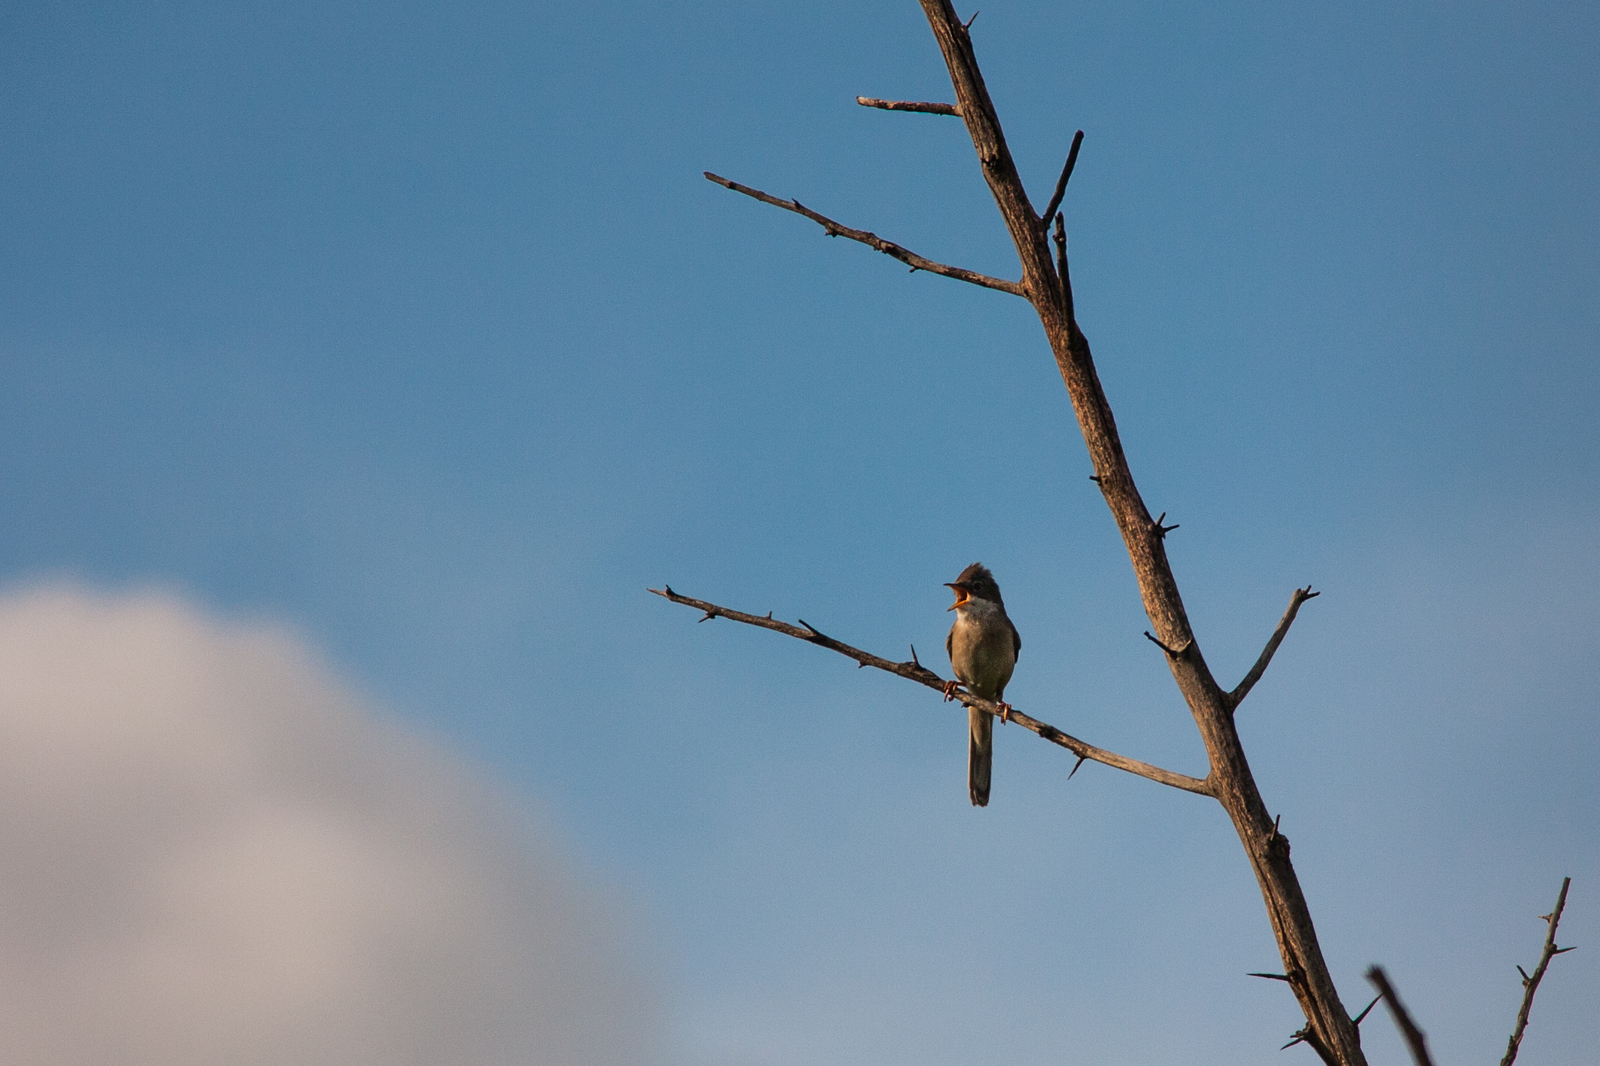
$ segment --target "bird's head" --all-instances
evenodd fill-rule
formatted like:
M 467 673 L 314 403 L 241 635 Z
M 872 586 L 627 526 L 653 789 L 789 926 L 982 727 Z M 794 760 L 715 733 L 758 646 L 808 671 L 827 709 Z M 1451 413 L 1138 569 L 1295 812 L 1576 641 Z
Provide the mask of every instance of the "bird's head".
M 955 593 L 956 601 L 946 610 L 954 610 L 966 606 L 973 600 L 987 601 L 1004 606 L 998 586 L 989 570 L 980 563 L 974 563 L 967 567 L 954 582 L 946 583 Z

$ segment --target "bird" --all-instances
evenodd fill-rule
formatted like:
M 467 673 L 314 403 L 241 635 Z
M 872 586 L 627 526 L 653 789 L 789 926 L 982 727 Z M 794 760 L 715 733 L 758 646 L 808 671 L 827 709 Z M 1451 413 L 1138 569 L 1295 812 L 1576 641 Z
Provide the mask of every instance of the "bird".
M 1000 591 L 990 571 L 980 563 L 972 563 L 954 581 L 945 584 L 955 592 L 956 600 L 948 610 L 956 610 L 956 619 L 946 639 L 946 649 L 957 680 L 945 684 L 945 700 L 954 698 L 958 681 L 970 694 L 1000 705 L 1002 721 L 1008 721 L 1011 707 L 1003 701 L 1004 690 L 1011 679 L 1021 646 L 1021 637 L 1006 613 Z M 987 806 L 990 791 L 993 718 L 989 713 L 969 706 L 968 784 L 971 803 L 975 806 Z

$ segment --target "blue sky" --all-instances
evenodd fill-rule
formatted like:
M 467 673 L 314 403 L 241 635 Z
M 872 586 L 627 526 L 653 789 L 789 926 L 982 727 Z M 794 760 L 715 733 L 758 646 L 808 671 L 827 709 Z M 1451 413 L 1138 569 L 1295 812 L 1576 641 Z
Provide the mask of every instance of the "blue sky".
M 11 4 L 0 19 L 0 576 L 9 584 L 168 589 L 217 614 L 290 626 L 387 712 L 508 783 L 637 914 L 637 952 L 662 986 L 672 1058 L 732 1066 L 853 1063 L 1271 1061 L 1299 1020 L 1286 991 L 1242 975 L 1277 965 L 1256 889 L 1226 819 L 1205 801 L 1071 761 L 1019 731 L 1000 731 L 991 808 L 966 806 L 962 714 L 925 691 L 781 638 L 695 617 L 644 592 L 655 585 L 813 624 L 881 654 L 939 658 L 948 580 L 976 558 L 993 567 L 1026 644 L 1009 696 L 1029 713 L 1111 749 L 1198 775 L 1204 754 L 1156 650 L 1042 336 L 1022 301 L 919 273 L 702 180 L 713 169 L 960 266 L 1014 277 L 1016 261 L 957 120 L 859 109 L 853 96 L 950 99 L 940 57 L 916 4 L 234 4 Z M 1078 307 L 1146 502 L 1182 525 L 1168 544 L 1202 648 L 1225 685 L 1249 667 L 1296 584 L 1321 588 L 1240 715 L 1264 796 L 1282 821 L 1347 1006 L 1365 1004 L 1364 965 L 1384 961 L 1446 1061 L 1498 1054 L 1560 877 L 1575 877 L 1565 940 L 1600 946 L 1599 564 L 1600 396 L 1600 14 L 1576 4 L 1011 4 L 983 7 L 973 39 L 1025 181 L 1042 201 L 1077 128 L 1087 134 L 1066 204 Z M 1600 1051 L 1587 1017 L 1600 973 L 1587 948 L 1560 958 L 1539 1001 L 1523 1062 L 1575 1062 Z M 1401 1055 L 1386 1021 L 1366 1028 L 1373 1057 Z

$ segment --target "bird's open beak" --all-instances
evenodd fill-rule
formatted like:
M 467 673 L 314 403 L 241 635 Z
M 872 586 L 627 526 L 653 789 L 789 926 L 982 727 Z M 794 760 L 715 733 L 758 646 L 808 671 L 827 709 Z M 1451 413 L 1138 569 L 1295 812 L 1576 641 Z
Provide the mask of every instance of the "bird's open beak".
M 965 604 L 970 598 L 970 593 L 965 587 L 954 583 L 945 583 L 947 587 L 952 588 L 956 594 L 957 600 L 946 611 L 953 610 Z

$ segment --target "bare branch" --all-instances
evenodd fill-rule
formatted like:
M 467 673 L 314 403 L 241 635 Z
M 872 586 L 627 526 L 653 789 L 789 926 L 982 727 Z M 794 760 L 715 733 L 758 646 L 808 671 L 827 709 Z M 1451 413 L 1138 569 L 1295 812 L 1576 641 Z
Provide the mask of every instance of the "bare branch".
M 1550 914 L 1542 917 L 1548 920 L 1548 930 L 1541 958 L 1532 975 L 1528 975 L 1518 967 L 1519 973 L 1522 973 L 1525 993 L 1517 1018 L 1515 1029 L 1509 1040 L 1507 1051 L 1500 1066 L 1512 1066 L 1516 1058 L 1528 1021 L 1534 995 L 1550 961 L 1556 955 L 1573 949 L 1569 947 L 1559 950 L 1555 944 L 1557 928 L 1564 907 L 1571 878 L 1567 876 L 1563 882 L 1556 905 Z
M 1407 1043 L 1416 1066 L 1434 1066 L 1427 1048 L 1425 1035 L 1415 1024 L 1390 983 L 1382 967 L 1373 965 L 1365 975 L 1384 1000 Z
M 894 101 L 863 96 L 859 96 L 855 99 L 859 105 L 893 111 L 917 112 L 958 117 L 962 114 L 956 105 L 939 102 Z
M 1320 595 L 1308 586 L 1303 589 L 1296 588 L 1286 611 L 1257 661 L 1237 687 L 1226 697 L 1231 708 L 1235 709 L 1248 693 L 1261 678 L 1295 618 L 1300 607 L 1306 600 Z
M 1064 167 L 1047 208 L 1040 216 L 1047 224 L 1055 214 L 1063 199 L 1068 182 L 1075 166 L 1084 135 L 1083 130 L 1077 130 L 1073 140 Z
M 724 178 L 708 171 L 703 174 L 710 181 L 763 202 L 804 216 L 824 227 L 830 236 L 843 236 L 867 245 L 910 266 L 913 271 L 922 270 L 1026 298 L 1026 293 L 1020 284 L 930 260 L 867 231 L 857 230 L 843 225 L 792 200 L 783 200 L 761 191 Z
M 872 666 L 944 693 L 946 680 L 916 662 L 894 662 L 828 637 L 801 619 L 798 626 L 764 616 L 733 610 L 705 601 L 684 596 L 667 587 L 647 590 L 669 600 L 704 612 L 706 617 L 720 617 L 774 631 L 830 649 L 857 661 L 860 666 Z M 1080 758 L 1095 761 L 1168 786 L 1202 795 L 1213 795 L 1208 781 L 1173 772 L 1096 747 L 1012 708 L 1009 719 L 1048 741 L 1070 750 Z M 958 690 L 952 696 L 967 706 L 997 717 L 1001 715 L 1001 705 Z

